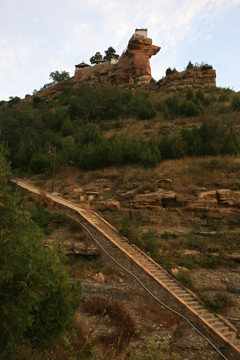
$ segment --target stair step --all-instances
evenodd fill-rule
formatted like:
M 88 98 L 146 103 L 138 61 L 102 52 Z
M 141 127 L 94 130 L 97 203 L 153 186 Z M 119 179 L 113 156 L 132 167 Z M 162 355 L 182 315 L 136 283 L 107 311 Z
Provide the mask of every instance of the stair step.
M 187 304 L 191 306 L 194 305 L 200 305 L 198 301 L 196 300 L 192 300 L 191 298 L 191 300 L 186 302 Z
M 218 324 L 213 324 L 214 327 L 219 331 L 224 332 L 228 332 L 230 328 L 228 328 L 230 327 L 222 324 L 216 323 Z
M 207 313 L 209 312 L 204 312 L 203 309 L 201 310 L 199 310 L 199 315 L 208 322 L 209 322 L 214 319 L 214 315 Z
M 236 333 L 234 331 L 231 331 L 227 332 L 223 333 L 223 334 L 226 338 L 231 339 L 231 341 L 236 339 Z
M 233 342 L 234 345 L 238 347 L 240 347 L 240 339 L 234 339 Z
M 170 285 L 173 286 L 171 285 L 178 286 L 174 280 L 169 280 L 168 278 L 165 282 L 166 285 Z
M 199 303 L 195 304 L 192 304 L 191 306 L 193 309 L 198 311 L 199 313 L 199 311 L 204 309 L 204 307 Z
M 181 297 L 182 299 L 188 301 L 186 300 L 191 300 L 192 299 L 192 295 L 188 294 L 182 294 Z

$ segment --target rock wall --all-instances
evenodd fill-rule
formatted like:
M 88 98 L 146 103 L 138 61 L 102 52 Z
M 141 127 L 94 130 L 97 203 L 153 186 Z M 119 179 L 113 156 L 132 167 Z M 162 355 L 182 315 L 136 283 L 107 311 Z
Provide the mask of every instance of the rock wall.
M 190 88 L 200 88 L 207 87 L 216 86 L 216 72 L 212 66 L 200 66 L 194 68 L 190 70 L 186 70 L 181 72 L 177 72 L 173 74 L 168 75 L 164 78 L 160 80 L 158 84 L 159 88 L 167 91 L 171 91 L 182 90 Z
M 112 64 L 109 62 L 106 63 L 100 64 L 85 68 L 79 71 L 76 71 L 74 77 L 74 84 L 89 80 L 92 83 L 98 83 L 103 79 L 109 80 L 107 79 L 112 75 L 112 71 L 116 69 L 116 65 Z

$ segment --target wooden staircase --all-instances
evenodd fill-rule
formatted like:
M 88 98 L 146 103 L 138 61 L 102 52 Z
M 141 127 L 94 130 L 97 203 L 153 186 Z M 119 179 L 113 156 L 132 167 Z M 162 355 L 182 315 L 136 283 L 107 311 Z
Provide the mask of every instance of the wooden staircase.
M 231 323 L 224 318 L 208 310 L 192 291 L 188 290 L 183 286 L 158 264 L 136 246 L 134 244 L 130 244 L 128 240 L 119 234 L 114 227 L 96 213 L 83 209 L 74 203 L 67 201 L 62 198 L 48 194 L 46 195 L 56 204 L 61 205 L 78 213 L 85 221 L 117 247 L 129 258 L 133 261 L 157 282 L 162 287 L 169 293 L 184 307 L 193 314 L 207 327 L 225 342 L 231 346 L 239 356 L 233 358 L 240 359 L 240 339 L 237 339 L 237 330 Z M 15 184 L 33 193 L 40 194 L 41 190 L 36 188 L 29 184 L 20 180 L 12 180 Z

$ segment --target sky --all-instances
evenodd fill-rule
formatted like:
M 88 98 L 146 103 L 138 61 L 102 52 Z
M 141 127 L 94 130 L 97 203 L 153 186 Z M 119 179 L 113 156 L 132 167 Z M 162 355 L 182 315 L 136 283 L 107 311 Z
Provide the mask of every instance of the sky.
M 26 94 L 32 94 L 35 89 L 39 90 L 45 84 L 49 82 L 49 74 L 54 71 L 67 71 L 73 77 L 75 65 L 83 61 L 89 63 L 89 58 L 99 50 L 104 56 L 104 51 L 111 45 L 119 55 L 127 46 L 129 40 L 136 28 L 147 28 L 149 37 L 153 40 L 153 44 L 161 47 L 161 51 L 150 59 L 153 79 L 160 80 L 168 67 L 175 68 L 179 71 L 183 71 L 190 59 L 193 63 L 200 63 L 205 62 L 212 65 L 217 74 L 217 86 L 229 88 L 240 92 L 240 0 L 85 0 L 0 0 L 0 100 L 9 100 L 9 96 L 18 96 L 24 98 Z

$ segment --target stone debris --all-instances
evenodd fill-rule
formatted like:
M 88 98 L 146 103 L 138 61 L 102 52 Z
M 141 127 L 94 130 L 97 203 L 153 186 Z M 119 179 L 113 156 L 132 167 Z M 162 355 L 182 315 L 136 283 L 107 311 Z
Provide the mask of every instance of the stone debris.
M 102 273 L 101 271 L 100 273 L 98 273 L 91 277 L 96 281 L 101 283 L 105 283 L 105 278 L 103 274 Z

